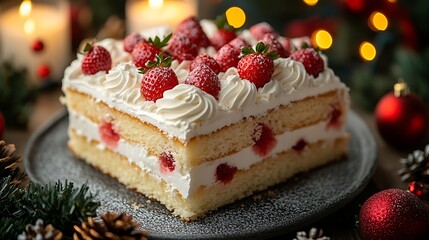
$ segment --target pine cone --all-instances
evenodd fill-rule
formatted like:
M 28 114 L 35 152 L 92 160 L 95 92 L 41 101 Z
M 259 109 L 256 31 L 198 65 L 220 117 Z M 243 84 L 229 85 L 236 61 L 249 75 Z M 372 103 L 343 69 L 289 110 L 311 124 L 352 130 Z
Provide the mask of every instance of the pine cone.
M 38 219 L 35 224 L 36 225 L 32 225 L 30 224 L 26 225 L 25 230 L 22 234 L 18 235 L 17 239 L 20 240 L 52 240 L 59 240 L 63 238 L 63 236 L 62 232 L 56 229 L 50 224 L 46 226 L 45 227 L 42 219 Z
M 420 150 L 416 150 L 412 153 L 408 154 L 407 158 L 400 158 L 400 162 L 403 166 L 398 172 L 398 174 L 401 178 L 402 181 L 418 181 L 424 183 L 429 183 L 429 145 L 426 146 L 424 151 Z
M 11 176 L 12 182 L 14 184 L 18 184 L 23 180 L 26 178 L 26 174 L 22 172 L 19 167 L 19 163 L 21 162 L 22 158 L 21 156 L 15 156 L 15 152 L 16 150 L 15 145 L 11 144 L 6 144 L 6 142 L 2 140 L 0 140 L 0 178 L 5 178 L 3 177 Z
M 102 221 L 98 222 L 94 221 L 94 218 L 88 217 L 87 221 L 82 222 L 81 226 L 74 226 L 75 232 L 73 236 L 73 240 L 96 240 L 100 239 L 129 240 L 148 240 L 145 236 L 147 232 L 135 229 L 140 225 L 137 223 L 132 221 L 132 216 L 127 215 L 123 213 L 119 214 L 107 212 L 101 216 Z
M 323 236 L 323 229 L 311 228 L 307 237 L 307 233 L 303 231 L 301 232 L 297 232 L 296 236 L 297 237 L 292 240 L 330 240 L 330 238 L 325 236 Z

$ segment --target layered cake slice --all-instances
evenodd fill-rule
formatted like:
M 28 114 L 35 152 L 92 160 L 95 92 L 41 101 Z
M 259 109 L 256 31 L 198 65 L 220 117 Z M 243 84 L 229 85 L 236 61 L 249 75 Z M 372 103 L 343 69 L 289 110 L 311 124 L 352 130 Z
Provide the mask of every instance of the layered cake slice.
M 210 45 L 210 41 L 216 41 L 216 31 L 206 20 L 202 25 L 194 18 L 187 18 L 179 25 L 172 35 L 157 29 L 141 34 L 132 34 L 122 41 L 106 39 L 89 46 L 85 55 L 79 55 L 66 70 L 63 82 L 64 102 L 69 112 L 69 147 L 76 157 L 83 160 L 116 179 L 127 187 L 159 201 L 183 220 L 194 220 L 222 206 L 284 181 L 297 173 L 309 170 L 340 158 L 347 154 L 348 137 L 344 127 L 349 104 L 348 88 L 339 80 L 328 66 L 325 56 L 311 48 L 301 48 L 303 39 L 288 39 L 277 35 L 274 31 L 261 33 L 258 25 L 240 33 L 231 41 L 225 40 L 222 46 L 216 44 L 218 50 Z

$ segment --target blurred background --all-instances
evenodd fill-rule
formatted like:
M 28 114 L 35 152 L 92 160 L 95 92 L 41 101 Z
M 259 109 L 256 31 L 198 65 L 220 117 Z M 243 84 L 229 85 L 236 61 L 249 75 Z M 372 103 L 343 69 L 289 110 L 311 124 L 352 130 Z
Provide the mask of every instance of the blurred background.
M 212 19 L 225 13 L 232 5 L 241 8 L 245 14 L 244 27 L 249 27 L 256 23 L 263 21 L 268 22 L 281 34 L 287 37 L 311 36 L 312 42 L 321 49 L 329 58 L 329 64 L 346 84 L 350 86 L 354 106 L 371 111 L 382 96 L 391 90 L 394 83 L 400 78 L 405 79 L 411 89 L 425 100 L 429 100 L 429 53 L 429 29 L 425 25 L 429 19 L 429 2 L 424 0 L 403 1 L 395 0 L 292 0 L 285 1 L 265 0 L 240 1 L 228 0 L 158 0 L 166 10 L 172 3 L 173 14 L 144 14 L 153 10 L 142 5 L 143 0 L 111 0 L 107 2 L 100 0 L 61 0 L 57 1 L 33 0 L 33 12 L 35 16 L 37 5 L 48 4 L 56 8 L 56 14 L 44 14 L 36 25 L 43 26 L 43 21 L 47 21 L 46 29 L 52 29 L 61 24 L 61 29 L 47 30 L 40 27 L 29 33 L 19 33 L 23 27 L 8 26 L 7 19 L 9 12 L 14 11 L 18 15 L 18 7 L 23 3 L 32 1 L 0 0 L 0 109 L 6 120 L 7 125 L 13 127 L 26 127 L 33 101 L 40 92 L 59 84 L 64 69 L 75 56 L 78 46 L 84 39 L 93 38 L 101 39 L 107 37 L 122 38 L 137 27 L 149 27 L 156 23 L 176 24 L 185 16 L 193 14 L 202 19 Z M 24 36 L 25 40 L 20 42 L 20 34 Z M 16 18 L 24 18 L 21 12 Z

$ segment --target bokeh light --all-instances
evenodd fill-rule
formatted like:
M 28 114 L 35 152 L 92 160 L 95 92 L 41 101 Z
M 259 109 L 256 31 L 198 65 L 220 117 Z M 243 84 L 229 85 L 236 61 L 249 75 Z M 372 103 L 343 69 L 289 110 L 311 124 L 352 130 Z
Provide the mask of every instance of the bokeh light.
M 388 25 L 388 20 L 386 16 L 383 13 L 376 11 L 372 13 L 369 18 L 369 26 L 374 30 L 379 31 L 383 31 L 387 29 Z
M 316 46 L 323 50 L 330 48 L 333 42 L 333 39 L 330 33 L 325 30 L 321 29 L 314 31 L 311 37 L 312 43 Z
M 313 6 L 317 4 L 318 2 L 318 0 L 303 0 L 305 4 L 310 5 L 308 6 Z
M 24 0 L 20 5 L 19 10 L 20 16 L 29 16 L 30 12 L 31 14 L 32 6 L 32 2 L 29 0 Z
M 245 12 L 240 8 L 235 6 L 228 9 L 225 14 L 229 25 L 230 25 L 235 28 L 239 28 L 244 25 L 245 21 L 246 21 L 246 17 Z
M 372 61 L 376 56 L 376 49 L 374 45 L 366 41 L 365 41 L 360 45 L 359 50 L 360 56 L 366 61 Z

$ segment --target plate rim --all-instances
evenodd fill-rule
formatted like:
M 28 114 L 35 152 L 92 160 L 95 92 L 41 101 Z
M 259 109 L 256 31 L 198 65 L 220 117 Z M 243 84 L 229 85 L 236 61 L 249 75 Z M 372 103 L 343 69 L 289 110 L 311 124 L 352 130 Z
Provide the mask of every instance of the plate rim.
M 148 237 L 156 239 L 263 239 L 275 237 L 284 234 L 289 233 L 299 228 L 320 220 L 328 216 L 341 209 L 359 195 L 367 185 L 375 172 L 378 161 L 378 148 L 374 137 L 368 127 L 358 114 L 351 110 L 348 112 L 347 121 L 352 118 L 354 125 L 352 127 L 360 130 L 360 136 L 366 136 L 366 146 L 368 150 L 366 154 L 362 154 L 365 158 L 360 160 L 362 165 L 371 164 L 363 167 L 364 172 L 360 174 L 363 176 L 359 184 L 350 186 L 341 196 L 341 198 L 336 198 L 337 201 L 331 201 L 323 207 L 313 209 L 300 217 L 299 220 L 286 226 L 280 222 L 264 228 L 252 228 L 252 231 L 245 231 L 229 232 L 226 234 L 212 234 L 214 233 L 188 235 L 184 234 L 174 234 L 149 232 Z M 44 125 L 34 131 L 30 137 L 24 151 L 24 168 L 30 180 L 37 183 L 43 183 L 43 181 L 37 178 L 31 169 L 31 156 L 35 149 L 38 139 L 43 137 L 51 128 L 53 128 L 64 119 L 68 117 L 68 112 L 65 107 L 53 115 Z

